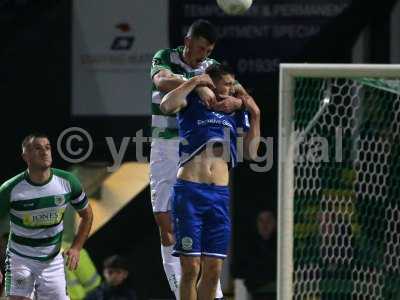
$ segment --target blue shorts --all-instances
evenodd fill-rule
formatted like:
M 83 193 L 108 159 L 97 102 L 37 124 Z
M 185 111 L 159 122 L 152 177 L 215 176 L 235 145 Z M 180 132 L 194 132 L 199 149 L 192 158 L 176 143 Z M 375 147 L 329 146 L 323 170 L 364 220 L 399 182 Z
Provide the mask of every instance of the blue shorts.
M 176 240 L 173 253 L 174 256 L 184 255 L 193 256 L 210 256 L 220 258 L 226 258 L 228 250 L 231 230 L 231 225 L 229 213 L 229 203 L 230 195 L 228 186 L 219 186 L 211 184 L 197 183 L 178 179 L 173 188 L 172 209 L 174 228 L 174 232 Z

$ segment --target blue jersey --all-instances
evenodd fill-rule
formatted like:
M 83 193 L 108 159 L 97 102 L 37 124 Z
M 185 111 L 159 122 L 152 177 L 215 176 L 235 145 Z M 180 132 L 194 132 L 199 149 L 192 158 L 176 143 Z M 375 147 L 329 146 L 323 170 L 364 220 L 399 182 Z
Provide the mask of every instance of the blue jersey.
M 238 128 L 243 128 L 243 131 L 247 131 L 250 125 L 247 112 L 243 111 L 237 111 L 230 114 L 212 111 L 206 108 L 196 93 L 192 92 L 187 96 L 187 106 L 177 114 L 180 140 L 179 148 L 180 166 L 187 162 L 197 154 L 201 152 L 209 142 L 220 142 L 227 146 L 230 156 L 229 167 L 234 167 L 237 163 L 237 144 Z

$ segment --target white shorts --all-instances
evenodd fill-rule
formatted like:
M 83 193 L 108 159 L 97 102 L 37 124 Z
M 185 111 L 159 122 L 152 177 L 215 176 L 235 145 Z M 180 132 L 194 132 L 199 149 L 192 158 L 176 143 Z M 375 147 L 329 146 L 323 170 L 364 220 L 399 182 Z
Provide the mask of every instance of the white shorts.
M 45 261 L 38 261 L 33 259 L 25 258 L 10 252 L 8 252 L 6 262 L 5 287 L 6 296 L 20 296 L 32 299 L 35 295 L 35 299 L 46 300 L 69 300 L 67 293 L 66 284 L 64 264 L 64 260 L 60 252 L 55 258 Z
M 166 212 L 171 210 L 171 196 L 172 188 L 175 182 L 178 169 L 179 155 L 179 139 L 164 139 L 154 138 L 151 145 L 150 164 L 150 177 L 151 199 L 153 212 Z

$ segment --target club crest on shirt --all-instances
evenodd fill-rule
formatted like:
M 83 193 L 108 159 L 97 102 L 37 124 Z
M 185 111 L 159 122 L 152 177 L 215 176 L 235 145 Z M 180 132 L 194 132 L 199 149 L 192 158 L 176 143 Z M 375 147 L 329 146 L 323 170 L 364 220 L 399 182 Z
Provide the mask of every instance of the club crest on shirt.
M 189 237 L 183 237 L 181 241 L 183 251 L 184 250 L 192 250 L 193 242 L 193 240 Z
M 65 200 L 64 195 L 56 195 L 58 196 L 54 196 L 54 203 L 59 206 L 59 205 L 63 205 L 65 202 Z
M 16 284 L 19 288 L 25 287 L 25 286 L 27 282 L 27 278 L 21 277 L 19 278 L 18 278 L 15 280 Z

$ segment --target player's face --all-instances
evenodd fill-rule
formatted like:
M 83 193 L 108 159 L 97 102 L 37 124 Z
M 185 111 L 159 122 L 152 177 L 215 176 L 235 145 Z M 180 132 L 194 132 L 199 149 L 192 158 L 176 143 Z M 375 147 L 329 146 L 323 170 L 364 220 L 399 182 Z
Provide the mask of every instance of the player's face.
M 128 276 L 128 272 L 125 270 L 114 268 L 105 268 L 103 272 L 103 274 L 107 283 L 111 286 L 117 286 L 122 284 L 127 277 Z
M 25 160 L 29 167 L 37 168 L 44 170 L 50 167 L 52 163 L 51 145 L 47 138 L 34 138 L 27 146 L 23 155 L 24 160 Z
M 190 37 L 186 37 L 185 40 L 185 46 L 186 50 L 185 57 L 186 63 L 187 63 L 193 68 L 195 68 L 210 55 L 213 50 L 215 46 L 215 44 L 211 44 L 208 40 L 202 37 L 196 38 Z
M 275 218 L 271 212 L 265 211 L 259 214 L 257 221 L 257 228 L 260 235 L 265 239 L 269 239 L 274 232 L 276 228 L 276 223 Z
M 218 95 L 225 95 L 223 96 L 233 95 L 234 93 L 234 88 L 235 80 L 234 76 L 230 74 L 226 74 L 221 76 L 221 79 L 217 80 L 214 82 L 215 88 L 215 94 Z

